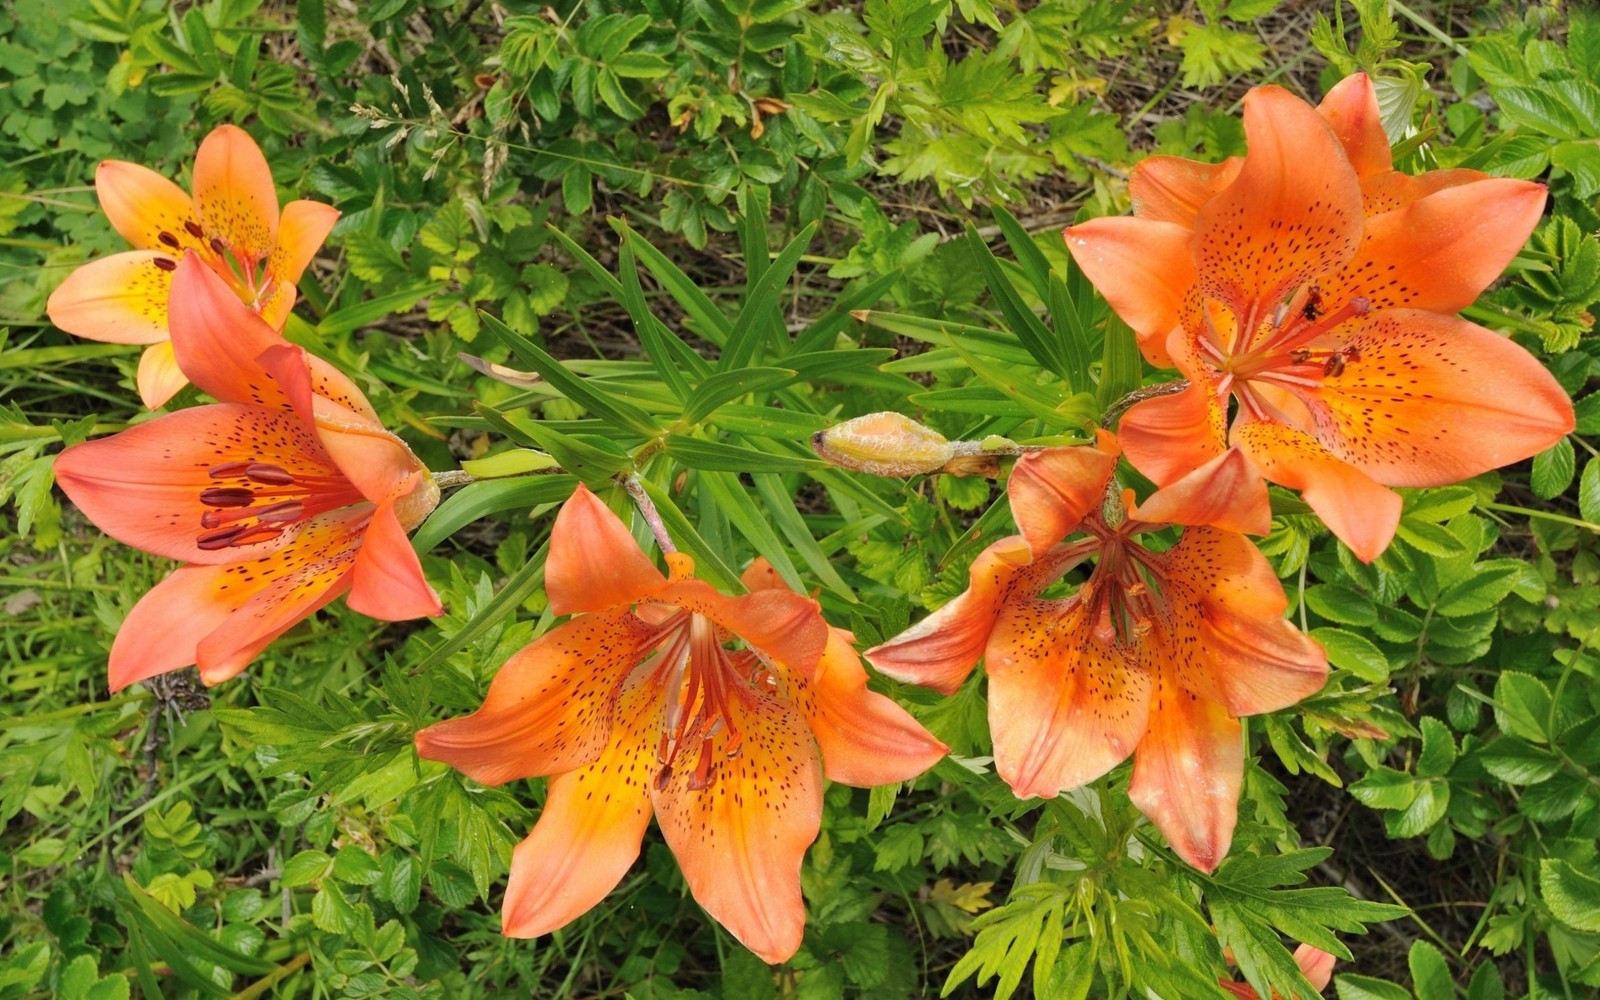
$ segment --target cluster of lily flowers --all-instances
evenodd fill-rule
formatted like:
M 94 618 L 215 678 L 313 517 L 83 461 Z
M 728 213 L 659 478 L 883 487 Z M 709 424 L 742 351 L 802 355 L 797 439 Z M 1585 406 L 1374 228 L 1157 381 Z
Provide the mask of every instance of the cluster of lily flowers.
M 1146 359 L 1183 377 L 1143 397 L 1090 445 L 1025 450 L 1005 484 L 1017 533 L 990 544 L 972 563 L 966 592 L 864 657 L 887 676 L 951 694 L 983 663 L 996 772 L 1020 797 L 1053 796 L 1099 778 L 1132 756 L 1129 796 L 1186 862 L 1210 872 L 1229 850 L 1245 766 L 1241 717 L 1283 709 L 1321 689 L 1329 669 L 1323 649 L 1287 621 L 1284 588 L 1248 535 L 1270 531 L 1269 482 L 1295 490 L 1361 560 L 1377 558 L 1395 534 L 1401 500 L 1389 487 L 1445 485 L 1539 452 L 1573 429 L 1570 400 L 1535 358 L 1507 339 L 1455 316 L 1504 270 L 1541 216 L 1543 188 L 1468 171 L 1395 172 L 1370 81 L 1360 75 L 1341 82 L 1317 109 L 1273 86 L 1246 96 L 1247 156 L 1216 164 L 1152 156 L 1133 172 L 1133 217 L 1095 220 L 1066 230 L 1070 252 L 1138 337 Z M 184 564 L 137 602 L 112 645 L 109 668 L 113 689 L 194 664 L 208 685 L 233 677 L 278 636 L 341 594 L 357 612 L 391 621 L 441 613 L 406 535 L 437 505 L 439 486 L 348 377 L 281 336 L 298 280 L 337 217 L 326 205 L 278 201 L 264 157 L 243 131 L 225 125 L 206 138 L 194 166 L 194 195 L 133 164 L 104 163 L 96 185 L 112 224 L 140 249 L 85 265 L 51 298 L 50 317 L 65 330 L 95 339 L 150 344 L 138 372 L 141 397 L 154 409 L 189 381 L 218 401 L 165 414 L 61 453 L 56 477 L 78 508 L 115 539 Z M 634 863 L 653 815 L 699 904 L 763 960 L 780 963 L 798 950 L 804 929 L 801 859 L 820 831 L 823 778 L 863 787 L 910 780 L 949 750 L 894 701 L 871 690 L 855 640 L 757 559 L 732 597 L 695 578 L 694 562 L 660 534 L 665 574 L 601 497 L 581 485 L 554 518 L 545 577 L 551 611 L 570 618 L 513 656 L 495 676 L 480 710 L 417 732 L 416 750 L 488 785 L 547 775 L 549 795 L 532 833 L 513 853 L 502 932 L 528 938 L 561 928 L 603 900 Z M 824 456 L 878 475 L 940 470 L 958 449 L 895 414 L 842 424 L 816 443 Z M 1159 487 L 1142 501 L 1118 483 L 1123 458 Z M 1302 967 L 1324 985 L 1332 957 L 1302 948 Z M 1176 544 L 1148 546 L 1151 533 L 1180 526 Z

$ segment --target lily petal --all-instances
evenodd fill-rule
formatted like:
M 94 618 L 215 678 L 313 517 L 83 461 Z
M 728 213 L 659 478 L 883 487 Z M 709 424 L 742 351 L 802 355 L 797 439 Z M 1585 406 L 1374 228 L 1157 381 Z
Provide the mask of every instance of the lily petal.
M 625 685 L 619 700 L 611 738 L 595 763 L 551 778 L 546 802 L 530 835 L 514 851 L 502 911 L 503 935 L 516 938 L 537 937 L 568 924 L 600 902 L 620 882 L 637 857 L 651 814 L 649 787 L 658 768 L 650 735 L 660 731 L 662 702 L 652 691 L 647 671 L 638 671 Z
M 1232 433 L 1234 444 L 1245 452 L 1268 480 L 1298 491 L 1333 533 L 1344 542 L 1363 562 L 1371 562 L 1389 545 L 1398 524 L 1402 505 L 1401 498 L 1350 464 L 1333 455 L 1316 440 L 1306 433 L 1279 425 L 1256 422 L 1237 422 Z
M 620 518 L 581 483 L 571 498 L 560 508 L 551 531 L 550 552 L 544 575 L 552 613 L 561 615 L 610 609 L 636 602 L 660 589 L 667 581 L 638 545 Z
M 145 594 L 130 611 L 116 635 L 109 658 L 108 679 L 113 694 L 136 682 L 194 664 L 199 643 L 222 623 L 237 605 L 221 587 L 239 574 L 229 572 L 233 567 L 189 565 L 178 568 Z
M 1007 491 L 1014 520 L 1035 555 L 1041 554 L 1070 534 L 1091 510 L 1096 510 L 1104 500 L 1105 488 L 1117 464 L 1118 450 L 1115 438 L 1106 433 L 1099 447 L 1063 447 L 1025 454 L 1016 461 L 1007 484 Z
M 201 144 L 194 163 L 193 182 L 194 201 L 208 238 L 218 238 L 238 256 L 254 262 L 266 259 L 275 246 L 279 220 L 279 204 L 269 165 L 259 147 L 247 132 L 236 126 L 225 124 L 213 130 Z
M 1243 157 L 1231 157 L 1219 163 L 1206 163 L 1173 156 L 1157 155 L 1148 157 L 1136 165 L 1129 181 L 1129 192 L 1135 214 L 1138 218 L 1156 222 L 1170 222 L 1186 228 L 1192 227 L 1200 208 L 1212 197 L 1232 183 L 1245 163 Z
M 1537 359 L 1513 341 L 1459 318 L 1415 310 L 1385 310 L 1347 325 L 1348 345 L 1359 353 L 1339 375 L 1326 378 L 1312 408 L 1317 418 L 1317 435 L 1330 452 L 1376 481 L 1393 486 L 1433 486 L 1456 482 L 1537 454 L 1573 430 L 1576 420 L 1569 396 Z
M 641 659 L 653 631 L 624 607 L 582 615 L 552 630 L 514 655 L 495 675 L 483 705 L 472 714 L 443 721 L 419 731 L 414 739 L 421 757 L 446 762 L 484 784 L 497 785 L 520 778 L 557 774 L 595 762 L 609 741 L 617 696 L 625 679 Z
M 1092 633 L 1096 623 L 1086 619 L 1081 603 L 1063 614 L 1064 601 L 1011 601 L 1003 609 L 989 641 L 985 667 L 988 677 L 989 718 L 997 771 L 1019 797 L 1051 797 L 1101 776 L 1131 754 L 1145 731 L 1151 690 L 1148 672 L 1132 663 L 1132 654 L 1115 643 L 1100 643 Z
M 1136 749 L 1129 791 L 1130 800 L 1157 825 L 1176 853 L 1187 862 L 1202 871 L 1212 872 L 1228 851 L 1237 819 L 1237 804 L 1242 786 L 1244 757 L 1240 724 L 1221 706 L 1204 700 L 1181 688 L 1169 670 L 1159 669 L 1151 698 L 1148 730 Z
M 291 285 L 298 281 L 323 244 L 341 213 L 330 205 L 308 200 L 295 200 L 284 205 L 277 233 L 277 241 L 269 260 L 269 270 L 275 280 Z
M 801 944 L 805 919 L 799 876 L 804 853 L 820 832 L 822 775 L 815 742 L 800 713 L 787 705 L 739 691 L 729 701 L 729 723 L 745 736 L 740 754 L 726 756 L 726 731 L 710 737 L 713 772 L 706 788 L 691 788 L 696 768 L 685 767 L 672 772 L 665 784 L 652 786 L 652 797 L 661 831 L 677 859 L 696 901 L 743 944 L 770 965 L 789 959 Z M 707 737 L 703 730 L 690 734 L 691 744 Z
M 106 160 L 97 167 L 95 182 L 96 194 L 111 224 L 130 244 L 141 250 L 160 251 L 174 257 L 182 249 L 201 246 L 189 227 L 199 225 L 200 220 L 191 197 L 171 180 L 146 167 L 126 161 Z
M 102 342 L 132 344 L 153 344 L 168 340 L 168 301 L 174 275 L 155 262 L 174 263 L 172 254 L 140 250 L 115 254 L 86 263 L 72 272 L 50 295 L 46 311 L 52 323 L 68 333 Z
M 1363 178 L 1392 170 L 1393 164 L 1389 141 L 1383 127 L 1375 88 L 1370 77 L 1363 72 L 1345 77 L 1329 91 L 1317 108 L 1318 113 L 1326 120 L 1339 140 L 1358 176 Z
M 817 738 L 827 779 L 859 787 L 868 787 L 906 781 L 926 771 L 950 750 L 934 737 L 894 701 L 867 688 L 867 675 L 846 631 L 833 629 L 813 681 L 798 683 L 794 699 Z
M 805 677 L 812 677 L 829 638 L 829 629 L 815 601 L 786 590 L 766 590 L 735 597 L 724 595 L 703 581 L 680 578 L 676 572 L 672 581 L 659 591 L 656 600 L 708 618 L 769 658 Z M 675 552 L 668 559 L 679 563 L 687 557 Z
M 1429 171 L 1419 175 L 1410 175 L 1393 171 L 1363 177 L 1361 182 L 1365 214 L 1369 219 L 1407 206 L 1436 192 L 1488 179 L 1489 175 L 1480 171 L 1464 168 L 1449 168 Z
M 1157 367 L 1173 367 L 1166 350 L 1166 338 L 1179 324 L 1185 298 L 1196 281 L 1190 229 L 1174 223 L 1127 217 L 1102 217 L 1068 228 L 1063 235 L 1075 260 L 1118 315 L 1133 328 L 1146 358 Z
M 394 503 L 380 503 L 364 533 L 360 549 L 355 558 L 351 589 L 346 604 L 359 613 L 384 621 L 399 621 L 442 614 L 443 609 L 439 597 L 428 583 L 404 528 L 396 516 Z
M 58 483 L 84 514 L 111 537 L 147 552 L 191 563 L 237 562 L 245 553 L 239 548 L 201 549 L 196 538 L 208 530 L 201 520 L 212 509 L 201 501 L 203 491 L 222 485 L 208 470 L 232 463 L 267 463 L 280 467 L 298 480 L 316 480 L 339 474 L 304 427 L 291 413 L 235 404 L 218 404 L 185 409 L 137 424 L 113 436 L 73 445 L 57 456 L 54 468 Z M 263 554 L 286 545 L 294 535 L 291 530 L 271 540 L 253 544 L 249 552 Z
M 1151 495 L 1144 503 L 1129 509 L 1128 516 L 1154 524 L 1208 525 L 1234 532 L 1265 535 L 1271 531 L 1270 500 L 1263 477 L 1240 450 L 1230 448 L 1197 469 Z
M 188 379 L 179 368 L 170 340 L 150 345 L 141 355 L 136 378 L 137 388 L 142 402 L 148 409 L 155 410 L 163 406 L 179 391 L 188 384 Z
M 172 282 L 170 325 L 178 365 L 196 386 L 224 403 L 252 403 L 260 406 L 288 408 L 291 400 L 276 382 L 265 377 L 258 359 L 270 348 L 288 343 L 240 301 L 226 283 L 192 252 L 179 261 Z
M 279 636 L 348 590 L 356 555 L 363 539 L 359 527 L 367 512 L 349 508 L 321 515 L 297 524 L 291 541 L 258 560 L 222 567 L 231 600 L 237 600 L 241 592 L 249 595 L 222 623 L 198 643 L 196 661 L 202 680 L 210 686 L 234 676 Z
M 1240 534 L 1205 527 L 1186 530 L 1177 544 L 1160 558 L 1165 571 L 1165 593 L 1174 639 L 1168 660 L 1177 683 L 1206 700 L 1220 701 L 1231 715 L 1244 716 L 1282 709 L 1322 689 L 1328 670 L 1325 651 L 1283 617 L 1288 603 L 1277 575 L 1255 545 Z
M 1206 203 L 1197 216 L 1191 245 L 1202 296 L 1230 304 L 1245 330 L 1253 330 L 1294 290 L 1314 277 L 1340 269 L 1355 253 L 1359 243 L 1363 215 L 1360 186 L 1338 139 L 1323 118 L 1301 99 L 1275 85 L 1254 88 L 1245 96 L 1243 116 L 1248 145 L 1246 161 L 1234 183 Z
M 1226 414 L 1211 384 L 1200 379 L 1177 393 L 1142 400 L 1130 408 L 1120 421 L 1118 435 L 1125 454 L 1135 467 L 1159 486 L 1172 485 L 1223 454 L 1227 446 Z
M 1338 274 L 1321 277 L 1318 283 L 1330 311 L 1357 295 L 1365 298 L 1373 311 L 1402 306 L 1451 314 L 1471 305 L 1485 288 L 1498 278 L 1529 237 L 1542 215 L 1547 196 L 1543 185 L 1505 178 L 1490 178 L 1473 183 L 1446 188 L 1399 209 L 1368 219 L 1358 255 Z
M 969 588 L 953 600 L 887 642 L 867 651 L 864 656 L 876 669 L 894 679 L 931 688 L 944 694 L 954 694 L 982 657 L 1002 605 L 1031 580 L 1027 572 L 1033 561 L 1031 549 L 1021 536 L 1012 536 L 996 541 L 979 554 L 969 568 Z

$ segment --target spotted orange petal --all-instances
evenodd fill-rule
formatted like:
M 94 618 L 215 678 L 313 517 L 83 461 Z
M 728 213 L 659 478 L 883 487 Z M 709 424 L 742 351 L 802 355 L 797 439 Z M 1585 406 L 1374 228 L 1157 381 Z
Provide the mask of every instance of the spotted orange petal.
M 1240 421 L 1231 432 L 1234 444 L 1247 454 L 1268 480 L 1298 491 L 1331 531 L 1363 561 L 1371 562 L 1388 547 L 1398 524 L 1402 503 L 1400 497 L 1358 469 L 1330 453 L 1316 439 L 1300 431 L 1275 424 Z
M 1229 849 L 1237 818 L 1237 805 L 1242 786 L 1244 757 L 1240 724 L 1221 706 L 1205 700 L 1181 688 L 1169 667 L 1158 667 L 1151 699 L 1148 729 L 1136 749 L 1129 791 L 1130 800 L 1156 824 L 1179 857 L 1200 870 L 1213 871 Z
M 194 163 L 193 182 L 194 202 L 207 237 L 219 239 L 239 257 L 252 262 L 266 260 L 276 243 L 280 214 L 276 191 L 269 166 L 258 145 L 242 128 L 225 124 L 214 129 L 201 144 Z
M 1326 378 L 1312 408 L 1317 416 L 1317 436 L 1330 453 L 1380 483 L 1396 486 L 1435 486 L 1454 482 L 1527 458 L 1553 445 L 1575 427 L 1571 399 L 1536 358 L 1511 340 L 1462 319 L 1425 311 L 1396 309 L 1373 314 L 1346 325 L 1347 344 L 1359 354 L 1340 374 Z
M 1134 213 L 1139 219 L 1172 223 L 1188 228 L 1192 226 L 1201 207 L 1212 197 L 1232 183 L 1244 165 L 1243 157 L 1231 157 L 1219 163 L 1206 163 L 1173 156 L 1158 155 L 1149 157 L 1137 164 L 1129 180 L 1129 191 Z
M 1492 178 L 1447 188 L 1367 221 L 1360 250 L 1347 268 L 1317 281 L 1329 312 L 1356 296 L 1364 297 L 1373 311 L 1402 306 L 1452 314 L 1472 304 L 1483 290 L 1501 275 L 1541 219 L 1547 196 L 1543 185 L 1505 178 Z
M 326 239 L 341 213 L 329 205 L 307 200 L 295 200 L 284 205 L 277 233 L 277 240 L 269 260 L 268 269 L 274 281 L 293 286 L 297 282 Z
M 639 670 L 623 687 L 609 741 L 594 763 L 551 778 L 544 807 L 531 833 L 514 851 L 502 912 L 502 934 L 516 938 L 534 938 L 564 926 L 599 903 L 621 880 L 637 857 L 652 813 L 649 790 L 658 767 L 652 737 L 661 728 L 662 701 L 649 682 L 649 672 Z
M 1358 176 L 1362 178 L 1392 170 L 1393 163 L 1389 141 L 1382 126 L 1380 110 L 1373 82 L 1366 73 L 1358 73 L 1346 77 L 1328 91 L 1317 110 L 1328 123 L 1339 140 Z
M 1415 176 L 1393 171 L 1368 176 L 1361 179 L 1365 214 L 1370 218 L 1408 206 L 1414 202 L 1440 191 L 1488 179 L 1488 175 L 1476 170 L 1461 168 L 1451 168 L 1429 171 Z
M 179 261 L 172 283 L 170 324 L 174 349 L 180 369 L 201 389 L 224 403 L 249 403 L 270 407 L 290 407 L 290 401 L 284 390 L 265 374 L 259 359 L 269 348 L 287 343 L 243 304 L 225 282 L 192 252 Z
M 863 788 L 909 780 L 927 770 L 950 749 L 935 738 L 894 701 L 867 689 L 868 678 L 848 632 L 834 628 L 812 681 L 797 678 L 793 698 L 817 738 L 827 779 Z
M 1174 223 L 1127 217 L 1102 217 L 1067 229 L 1063 235 L 1075 260 L 1118 315 L 1133 328 L 1146 358 L 1156 367 L 1173 367 L 1166 350 L 1166 338 L 1179 326 L 1184 300 L 1196 281 L 1190 229 Z
M 654 599 L 708 618 L 782 666 L 805 677 L 812 676 L 828 641 L 829 629 L 815 601 L 786 590 L 769 589 L 734 597 L 722 594 L 703 581 L 683 578 L 686 572 L 679 567 L 692 567 L 692 560 L 681 552 L 668 556 L 675 569 L 673 580 L 657 592 Z
M 192 198 L 171 180 L 146 167 L 125 161 L 107 160 L 98 165 L 95 183 L 97 196 L 111 224 L 130 244 L 141 250 L 160 251 L 172 257 L 184 248 L 198 248 L 201 244 L 190 227 L 199 227 L 200 219 Z
M 644 553 L 619 517 L 581 483 L 558 513 L 551 531 L 550 552 L 544 575 L 552 612 L 561 615 L 613 608 L 638 601 L 663 586 L 666 579 Z
M 168 302 L 174 274 L 155 262 L 174 262 L 170 254 L 140 250 L 114 254 L 85 264 L 73 271 L 49 297 L 46 311 L 52 323 L 64 331 L 96 341 L 131 344 L 153 344 L 168 340 Z
M 1288 603 L 1277 575 L 1254 544 L 1240 534 L 1205 527 L 1186 530 L 1178 543 L 1159 558 L 1165 571 L 1163 594 L 1170 616 L 1173 641 L 1165 657 L 1177 681 L 1190 692 L 1221 704 L 1235 717 L 1283 709 L 1323 688 L 1328 670 L 1325 651 L 1283 617 Z
M 276 638 L 349 589 L 355 557 L 363 539 L 360 530 L 368 512 L 354 507 L 327 513 L 297 524 L 289 542 L 257 560 L 220 567 L 230 601 L 237 601 L 242 591 L 250 596 L 197 645 L 196 660 L 202 680 L 210 686 L 237 674 Z
M 1098 446 L 1052 448 L 1022 455 L 1015 464 L 1007 484 L 1007 492 L 1014 521 L 1036 555 L 1043 553 L 1071 533 L 1090 512 L 1099 508 L 1105 498 L 1105 489 L 1116 466 L 1119 452 L 1116 438 L 1103 431 Z
M 1102 644 L 1092 633 L 1096 623 L 1087 619 L 1081 603 L 1063 611 L 1065 601 L 1010 601 L 1000 615 L 988 644 L 985 668 L 988 675 L 989 718 L 997 771 L 1019 797 L 1050 797 L 1095 779 L 1128 757 L 1144 733 L 1150 695 L 1150 677 L 1131 652 L 1114 641 Z
M 897 680 L 929 687 L 945 694 L 954 694 L 982 657 L 1000 609 L 1016 593 L 1036 593 L 1023 589 L 1029 585 L 1042 586 L 1029 571 L 1033 561 L 1030 548 L 1022 536 L 1011 536 L 995 542 L 978 555 L 969 568 L 969 587 L 962 594 L 887 642 L 867 651 L 864 656 L 879 671 Z
M 202 549 L 197 539 L 208 531 L 201 518 L 216 509 L 200 501 L 203 491 L 233 484 L 212 476 L 209 471 L 235 463 L 265 463 L 277 466 L 302 481 L 339 475 L 337 470 L 302 423 L 292 413 L 236 404 L 219 404 L 186 409 L 137 424 L 114 436 L 73 445 L 55 459 L 55 476 L 65 492 L 92 522 L 117 540 L 151 553 L 188 562 L 207 563 L 235 561 L 247 554 L 239 548 Z M 287 544 L 292 534 L 250 545 L 250 553 L 262 554 Z
M 803 856 L 820 831 L 822 774 L 815 743 L 802 715 L 791 706 L 737 689 L 729 702 L 729 724 L 744 735 L 738 756 L 726 756 L 726 730 L 710 737 L 714 771 L 706 788 L 690 788 L 695 769 L 687 767 L 674 771 L 664 786 L 653 786 L 652 797 L 661 831 L 677 858 L 694 898 L 747 948 L 772 965 L 789 959 L 801 944 L 805 919 L 799 876 Z M 707 737 L 703 730 L 691 734 L 691 745 Z
M 1222 455 L 1227 448 L 1226 413 L 1210 383 L 1201 379 L 1176 393 L 1139 401 L 1123 415 L 1118 428 L 1118 438 L 1129 461 L 1142 473 L 1160 486 L 1170 485 Z
M 188 380 L 177 364 L 170 340 L 151 345 L 142 352 L 137 372 L 136 383 L 142 403 L 151 410 L 159 409 L 187 384 Z
M 1230 304 L 1246 330 L 1254 330 L 1294 290 L 1316 276 L 1337 270 L 1353 256 L 1359 243 L 1363 214 L 1360 186 L 1338 139 L 1323 118 L 1301 99 L 1276 86 L 1261 86 L 1246 94 L 1243 116 L 1248 145 L 1245 163 L 1234 182 L 1204 205 L 1197 215 L 1192 247 L 1201 295 Z
M 1265 535 L 1271 531 L 1270 501 L 1264 480 L 1246 456 L 1235 447 L 1230 449 L 1153 494 L 1143 503 L 1128 510 L 1129 517 L 1155 524 L 1208 525 L 1234 532 Z
M 520 778 L 562 773 L 595 761 L 609 741 L 617 696 L 625 679 L 642 658 L 653 631 L 624 607 L 582 615 L 552 630 L 514 655 L 495 675 L 483 705 L 472 714 L 443 721 L 419 731 L 415 740 L 419 756 L 444 761 L 484 784 L 496 785 Z
M 239 575 L 231 567 L 190 565 L 175 570 L 143 596 L 132 609 L 115 636 L 109 660 L 108 679 L 113 693 L 140 681 L 194 664 L 199 643 L 219 626 L 238 605 L 221 586 Z

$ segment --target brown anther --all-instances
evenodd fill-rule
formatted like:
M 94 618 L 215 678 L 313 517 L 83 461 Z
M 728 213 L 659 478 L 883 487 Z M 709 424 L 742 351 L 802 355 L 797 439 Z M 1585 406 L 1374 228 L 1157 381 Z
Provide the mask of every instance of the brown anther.
M 224 254 L 226 250 L 226 246 L 220 238 L 214 237 L 209 240 L 210 247 L 216 254 L 220 256 Z
M 298 520 L 304 513 L 304 505 L 297 501 L 284 501 L 262 509 L 255 514 L 260 523 L 286 523 Z
M 1297 365 L 1309 363 L 1312 353 L 1309 349 L 1302 348 L 1289 351 L 1289 357 L 1292 363 Z
M 233 462 L 219 465 L 211 468 L 207 474 L 212 478 L 217 479 L 232 478 L 245 475 L 247 471 L 254 463 L 248 462 Z
M 171 233 L 163 230 L 158 236 L 158 241 L 163 244 L 173 249 L 180 249 L 181 245 L 176 236 Z
M 709 786 L 714 773 L 714 766 L 712 752 L 712 742 L 709 738 L 701 742 L 701 752 L 694 771 L 687 782 L 690 790 L 702 790 Z
M 671 782 L 673 770 L 670 764 L 662 767 L 655 780 L 655 786 L 658 791 L 664 791 Z
M 254 494 L 248 489 L 229 487 L 213 487 L 202 491 L 199 496 L 200 501 L 207 506 L 221 508 L 232 508 L 249 506 L 255 499 Z
M 240 533 L 229 542 L 231 546 L 241 546 L 270 540 L 281 534 L 284 528 L 259 524 L 242 529 Z
M 1336 353 L 1331 355 L 1326 359 L 1323 369 L 1324 377 L 1333 378 L 1342 375 L 1346 366 L 1346 360 L 1344 355 Z
M 159 269 L 168 272 L 176 271 L 177 264 L 173 259 L 162 257 L 157 257 L 152 259 L 152 263 Z
M 184 227 L 187 232 L 193 237 L 197 239 L 202 239 L 205 233 L 199 224 L 191 220 L 185 222 Z
M 1343 348 L 1342 353 L 1348 361 L 1360 361 L 1361 354 L 1358 346 L 1354 344 L 1350 344 Z
M 228 547 L 233 544 L 235 538 L 245 530 L 243 526 L 236 526 L 200 535 L 196 539 L 196 546 L 203 551 L 213 551 Z
M 289 472 L 278 466 L 265 463 L 251 463 L 244 470 L 244 475 L 253 481 L 268 485 L 289 485 L 294 483 L 294 478 Z

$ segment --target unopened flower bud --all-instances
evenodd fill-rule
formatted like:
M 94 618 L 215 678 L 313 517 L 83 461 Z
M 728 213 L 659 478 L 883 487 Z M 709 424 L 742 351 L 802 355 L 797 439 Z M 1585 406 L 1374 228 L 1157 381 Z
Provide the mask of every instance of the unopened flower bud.
M 904 477 L 941 471 L 956 453 L 953 445 L 941 435 L 901 414 L 892 412 L 880 412 L 852 419 L 812 435 L 812 446 L 818 455 L 832 464 L 846 469 L 887 477 Z

